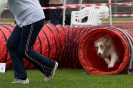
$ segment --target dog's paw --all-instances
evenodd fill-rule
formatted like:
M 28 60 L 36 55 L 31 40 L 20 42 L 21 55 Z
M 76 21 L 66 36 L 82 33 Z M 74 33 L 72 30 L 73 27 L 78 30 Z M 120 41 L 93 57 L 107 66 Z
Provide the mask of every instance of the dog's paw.
M 111 68 L 113 68 L 113 66 L 114 65 L 110 64 L 108 66 L 109 70 Z

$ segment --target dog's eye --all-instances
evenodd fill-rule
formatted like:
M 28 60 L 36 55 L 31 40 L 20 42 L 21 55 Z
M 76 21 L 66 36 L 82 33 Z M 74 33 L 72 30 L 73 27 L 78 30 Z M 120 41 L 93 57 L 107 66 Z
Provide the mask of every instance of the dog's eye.
M 104 46 L 102 45 L 99 47 L 104 48 Z
M 98 50 L 98 47 L 95 47 L 96 50 Z

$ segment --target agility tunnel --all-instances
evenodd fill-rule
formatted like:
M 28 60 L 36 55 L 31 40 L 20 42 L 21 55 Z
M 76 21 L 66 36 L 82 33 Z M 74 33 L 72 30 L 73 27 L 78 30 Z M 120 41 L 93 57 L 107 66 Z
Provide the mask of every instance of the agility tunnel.
M 133 50 L 133 30 L 121 27 L 111 26 L 94 26 L 96 27 L 92 27 L 85 36 L 83 36 L 79 44 L 78 51 L 78 53 L 79 59 L 83 67 L 88 73 L 93 74 L 103 75 L 108 74 L 116 74 L 129 73 L 129 74 L 133 71 L 132 68 Z M 111 36 L 115 44 L 115 48 L 116 48 L 119 58 L 119 63 L 116 63 L 114 67 L 110 69 L 108 69 L 108 67 L 104 60 L 98 56 L 94 46 L 94 41 L 103 35 L 107 35 Z
M 78 45 L 82 35 L 83 35 L 88 32 L 91 27 L 92 26 L 80 27 L 76 27 L 64 26 L 64 27 L 60 25 L 55 25 L 48 23 L 50 24 L 48 24 L 44 26 L 43 27 L 36 39 L 34 46 L 32 48 L 36 51 L 42 54 L 50 59 L 57 61 L 59 64 L 59 68 L 82 68 L 82 66 L 78 58 Z M 11 33 L 14 28 L 14 26 L 12 25 L 4 24 L 0 24 L 0 63 L 6 63 L 6 68 L 8 69 L 12 69 L 12 64 L 10 56 L 8 51 L 6 47 L 6 42 L 9 37 Z M 24 58 L 25 67 L 28 69 L 34 68 L 34 65 L 29 62 L 25 59 Z
M 47 57 L 58 62 L 59 64 L 59 68 L 82 68 L 82 66 L 78 58 L 78 45 L 82 35 L 83 35 L 89 31 L 91 27 L 92 26 L 81 27 L 75 28 L 77 27 L 67 26 L 67 25 L 63 27 L 62 25 L 56 25 L 56 26 L 52 24 L 48 23 L 50 24 L 48 24 L 44 26 L 43 27 L 40 33 L 39 34 L 41 40 L 42 38 L 42 44 L 41 48 L 42 50 L 42 54 Z M 40 44 L 38 41 L 38 45 L 36 41 L 36 43 L 35 47 Z
M 9 24 L 0 24 L 0 63 L 6 63 L 6 69 L 12 69 L 12 62 L 8 51 L 6 45 L 7 40 L 9 37 L 14 28 L 14 26 Z M 26 60 L 24 58 L 24 61 L 26 68 L 32 68 L 35 66 L 33 65 Z
M 104 75 L 109 74 L 118 74 L 129 73 L 133 72 L 132 68 L 133 48 L 132 41 L 133 43 L 133 35 L 132 37 L 133 30 L 121 27 L 113 26 L 78 26 L 80 27 L 69 26 L 55 25 L 48 23 L 50 24 L 45 25 L 40 32 L 33 47 L 32 48 L 36 51 L 42 54 L 50 59 L 57 61 L 59 64 L 59 68 L 84 68 L 87 73 L 92 74 Z M 107 36 L 107 34 L 112 37 L 114 42 L 115 42 L 115 46 L 118 53 L 119 59 L 119 63 L 115 64 L 116 65 L 112 68 L 110 69 L 106 68 L 108 67 L 104 60 L 98 56 L 94 47 L 94 41 L 100 37 L 101 36 L 106 34 Z M 6 63 L 6 68 L 8 69 L 12 69 L 12 64 L 10 56 L 8 51 L 6 47 L 6 42 L 10 35 L 14 27 L 15 26 L 4 24 L 0 24 L 0 63 Z M 28 69 L 35 68 L 34 65 L 29 62 L 25 59 L 24 58 L 25 67 Z

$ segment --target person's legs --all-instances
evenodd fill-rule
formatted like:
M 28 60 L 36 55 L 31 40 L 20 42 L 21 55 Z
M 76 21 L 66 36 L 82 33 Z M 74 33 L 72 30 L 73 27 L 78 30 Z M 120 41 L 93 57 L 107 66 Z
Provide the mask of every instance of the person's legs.
M 23 58 L 19 55 L 18 51 L 18 47 L 20 42 L 20 39 L 22 28 L 20 28 L 17 24 L 13 31 L 7 42 L 7 47 L 9 51 L 12 61 L 12 65 L 14 69 L 14 74 L 15 78 L 27 78 L 27 74 L 25 69 L 24 66 Z
M 37 66 L 40 71 L 44 74 L 46 75 L 44 76 L 48 76 L 50 75 L 52 70 L 53 70 L 55 63 L 55 61 L 53 61 L 45 57 L 39 53 L 36 52 L 32 49 L 31 48 L 35 42 L 37 36 L 43 26 L 44 20 L 41 20 L 41 21 L 34 23 L 30 25 L 24 26 L 22 29 L 20 43 L 18 49 L 19 54 L 23 57 L 24 57 L 28 60 L 32 62 L 35 66 Z
M 40 71 L 47 77 L 51 75 L 53 70 L 55 67 L 55 61 L 53 61 L 47 58 L 31 49 L 31 48 L 34 44 L 37 36 L 43 26 L 44 22 L 44 20 L 41 20 L 37 22 L 30 25 L 23 26 L 21 29 L 20 27 L 21 31 L 19 31 L 17 36 L 15 35 L 17 32 L 17 31 L 12 33 L 12 34 L 8 40 L 7 45 L 10 53 L 12 57 L 11 56 L 13 63 L 12 61 L 15 74 L 15 78 L 22 77 L 27 77 L 24 67 L 23 59 L 20 57 L 23 57 L 30 61 L 31 62 L 36 66 L 37 66 Z M 14 37 L 18 37 L 19 38 L 14 38 Z M 22 64 L 19 64 L 20 63 Z
M 52 24 L 56 25 L 60 23 L 59 21 L 60 15 L 62 11 L 62 9 L 52 9 L 48 11 L 50 12 L 49 13 L 50 17 L 49 16 L 50 20 L 50 23 L 54 23 Z M 55 4 L 57 5 L 53 4 L 48 5 L 51 6 L 62 6 L 62 4 Z

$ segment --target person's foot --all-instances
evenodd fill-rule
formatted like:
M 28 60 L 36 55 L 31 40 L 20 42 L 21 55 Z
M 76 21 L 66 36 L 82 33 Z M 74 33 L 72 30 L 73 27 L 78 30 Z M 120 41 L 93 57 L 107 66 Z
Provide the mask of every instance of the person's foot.
M 56 70 L 58 66 L 58 64 L 59 63 L 55 62 L 55 65 L 53 70 L 50 75 L 51 76 L 45 77 L 45 82 L 47 82 L 51 80 L 54 76 Z
M 29 84 L 29 79 L 28 78 L 24 80 L 20 79 L 17 79 L 17 78 L 12 82 L 10 83 L 17 84 Z

